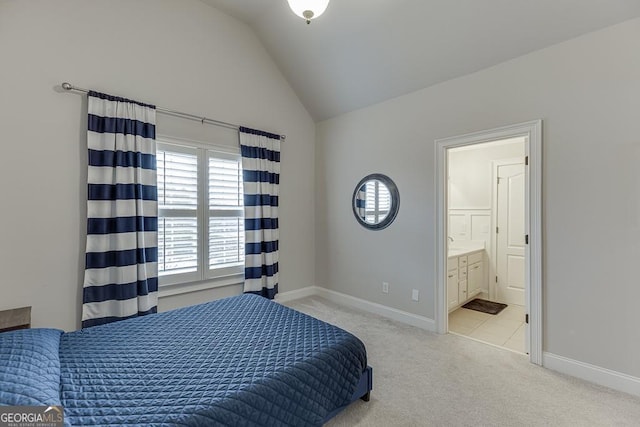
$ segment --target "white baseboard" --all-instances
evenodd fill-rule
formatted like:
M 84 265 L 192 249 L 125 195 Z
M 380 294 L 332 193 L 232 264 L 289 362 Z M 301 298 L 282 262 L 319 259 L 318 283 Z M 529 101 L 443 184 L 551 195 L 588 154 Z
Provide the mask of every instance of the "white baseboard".
M 326 299 L 336 303 L 359 309 L 376 314 L 410 325 L 434 332 L 436 331 L 435 320 L 379 304 L 375 303 L 321 287 L 316 287 L 316 295 L 320 296 Z
M 593 365 L 550 353 L 544 351 L 543 356 L 543 367 L 572 376 L 636 396 L 640 396 L 640 378 L 635 377 L 622 373 Z
M 315 286 L 311 286 L 301 289 L 277 294 L 276 301 L 281 302 L 285 302 L 314 295 L 322 297 L 330 301 L 346 306 L 358 309 L 383 316 L 400 322 L 435 332 L 435 320 L 365 300 L 321 287 Z
M 314 295 L 317 295 L 316 286 L 309 286 L 303 288 L 284 292 L 276 294 L 275 301 L 282 303 L 294 300 L 303 298 Z

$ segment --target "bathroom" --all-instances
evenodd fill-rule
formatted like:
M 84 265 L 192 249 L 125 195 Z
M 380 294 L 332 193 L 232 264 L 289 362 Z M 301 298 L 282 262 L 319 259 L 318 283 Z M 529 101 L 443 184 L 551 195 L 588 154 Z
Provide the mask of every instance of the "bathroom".
M 525 341 L 525 260 L 524 256 L 525 238 L 525 137 L 519 137 L 448 149 L 447 190 L 448 236 L 447 271 L 447 301 L 449 316 L 449 332 L 523 354 L 527 353 Z

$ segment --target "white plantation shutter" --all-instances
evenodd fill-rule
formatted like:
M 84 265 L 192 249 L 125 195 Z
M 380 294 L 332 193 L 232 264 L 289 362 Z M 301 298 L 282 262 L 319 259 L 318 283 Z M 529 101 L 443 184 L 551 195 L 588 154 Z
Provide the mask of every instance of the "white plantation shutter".
M 198 183 L 197 168 L 197 156 L 195 152 L 193 154 L 173 152 L 163 150 L 159 150 L 157 158 L 158 168 L 162 171 L 158 175 L 158 193 L 159 203 L 166 209 L 197 209 L 198 201 L 197 187 Z
M 376 181 L 368 181 L 366 184 L 366 199 L 365 218 L 365 222 L 375 224 L 376 222 L 376 199 L 377 201 L 376 192 Z
M 158 144 L 157 157 L 158 166 L 159 242 L 159 271 L 162 284 L 176 284 L 209 279 L 243 273 L 244 264 L 244 233 L 242 173 L 239 153 L 231 154 L 195 146 L 177 145 L 163 142 Z
M 198 266 L 198 222 L 197 218 L 198 196 L 198 183 L 197 154 L 196 150 L 189 150 L 182 148 L 180 152 L 158 149 L 157 153 L 158 199 L 159 210 L 158 227 L 159 249 L 159 275 L 195 272 Z
M 197 249 L 198 247 L 197 218 L 176 218 L 167 217 L 159 219 L 158 225 L 159 241 L 159 274 L 173 274 L 178 273 L 193 272 L 197 270 Z
M 379 214 L 378 222 L 382 221 L 386 218 L 389 213 L 391 205 L 391 197 L 390 193 L 388 189 L 384 184 L 379 181 L 375 181 L 378 183 L 378 216 Z
M 371 180 L 366 183 L 366 199 L 365 222 L 372 224 L 377 224 L 386 218 L 389 213 L 391 205 L 391 196 L 387 187 L 381 182 L 377 180 Z
M 244 262 L 244 232 L 242 178 L 242 171 L 240 161 L 236 156 L 224 159 L 220 153 L 209 152 L 208 167 L 209 171 L 208 188 L 209 210 L 209 269 L 216 269 L 233 266 L 242 266 Z
M 213 269 L 236 265 L 242 265 L 244 262 L 244 218 L 210 218 L 209 222 L 210 226 L 209 249 L 209 268 Z
M 214 153 L 210 152 L 208 165 L 209 169 L 209 205 L 211 209 L 218 207 L 222 208 L 227 207 L 241 211 L 243 206 L 243 197 L 242 174 L 240 162 L 238 159 L 228 159 L 220 158 L 221 153 Z

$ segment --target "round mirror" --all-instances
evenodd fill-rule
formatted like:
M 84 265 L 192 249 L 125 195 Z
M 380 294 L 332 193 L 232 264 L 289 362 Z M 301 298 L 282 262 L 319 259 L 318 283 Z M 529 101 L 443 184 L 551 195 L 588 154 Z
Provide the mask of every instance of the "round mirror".
M 397 215 L 399 207 L 399 193 L 396 185 L 390 178 L 382 174 L 371 174 L 362 179 L 357 185 L 354 192 L 352 200 L 353 212 L 358 222 L 366 228 L 373 230 L 380 230 L 389 226 L 394 220 Z

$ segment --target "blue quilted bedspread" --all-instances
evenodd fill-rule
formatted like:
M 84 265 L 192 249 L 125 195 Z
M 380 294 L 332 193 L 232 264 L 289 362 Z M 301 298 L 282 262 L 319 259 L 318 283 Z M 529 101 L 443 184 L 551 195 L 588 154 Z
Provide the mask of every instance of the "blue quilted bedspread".
M 66 420 L 75 425 L 92 425 L 269 426 L 273 425 L 316 426 L 334 409 L 349 403 L 366 364 L 366 352 L 362 342 L 346 331 L 257 296 L 243 295 L 196 306 L 90 328 L 60 335 L 59 352 L 60 378 L 60 401 L 64 407 Z

